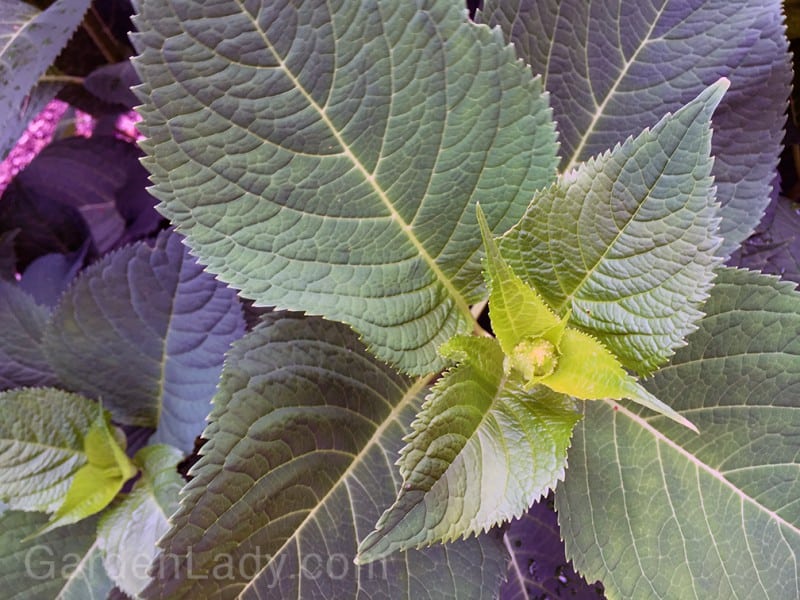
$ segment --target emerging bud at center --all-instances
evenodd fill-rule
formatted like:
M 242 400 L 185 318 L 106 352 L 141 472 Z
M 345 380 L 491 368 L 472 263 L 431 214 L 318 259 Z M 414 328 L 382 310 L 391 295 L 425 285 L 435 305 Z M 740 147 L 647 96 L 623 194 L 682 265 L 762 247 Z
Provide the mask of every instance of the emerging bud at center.
M 558 352 L 554 344 L 544 338 L 529 338 L 523 340 L 516 345 L 510 357 L 511 366 L 522 373 L 526 381 L 531 381 L 537 378 L 545 377 L 553 373 L 558 363 Z

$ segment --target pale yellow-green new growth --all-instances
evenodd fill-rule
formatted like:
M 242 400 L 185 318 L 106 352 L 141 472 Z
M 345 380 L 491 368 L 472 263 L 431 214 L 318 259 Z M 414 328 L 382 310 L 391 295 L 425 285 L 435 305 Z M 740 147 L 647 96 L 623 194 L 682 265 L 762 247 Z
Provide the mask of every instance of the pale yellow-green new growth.
M 79 521 L 104 509 L 120 491 L 125 482 L 137 473 L 138 469 L 125 453 L 124 448 L 125 440 L 123 436 L 115 436 L 116 430 L 109 424 L 106 413 L 101 406 L 98 406 L 98 415 L 85 435 L 83 445 L 88 462 L 77 471 L 68 490 L 63 503 L 42 528 L 30 537 L 35 537 L 53 529 Z
M 489 292 L 489 313 L 494 333 L 506 357 L 505 366 L 506 372 L 515 371 L 520 373 L 528 389 L 538 384 L 544 385 L 555 391 L 583 400 L 614 399 L 629 399 L 666 416 L 696 432 L 696 427 L 686 418 L 651 394 L 624 370 L 617 358 L 598 340 L 583 332 L 568 326 L 569 311 L 560 319 L 546 304 L 536 290 L 529 286 L 513 272 L 501 255 L 482 210 L 478 205 L 477 214 L 486 251 L 485 274 Z

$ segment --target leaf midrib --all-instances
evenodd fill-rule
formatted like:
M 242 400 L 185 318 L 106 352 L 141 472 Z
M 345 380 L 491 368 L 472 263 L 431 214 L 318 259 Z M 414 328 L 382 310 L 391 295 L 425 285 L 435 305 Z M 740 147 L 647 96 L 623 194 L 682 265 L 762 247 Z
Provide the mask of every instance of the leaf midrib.
M 375 177 L 361 162 L 353 153 L 339 131 L 328 117 L 324 109 L 314 99 L 287 67 L 284 60 L 271 43 L 265 32 L 256 21 L 252 20 L 253 27 L 259 32 L 265 45 L 278 63 L 280 70 L 287 76 L 294 87 L 298 91 L 327 127 L 342 149 L 344 155 L 348 158 L 381 201 L 389 213 L 390 218 L 398 225 L 403 233 L 446 290 L 455 303 L 460 313 L 470 323 L 474 322 L 469 305 L 450 279 L 442 270 L 415 234 L 412 226 L 405 221 L 396 209 L 384 190 L 379 186 Z M 243 5 L 241 0 L 236 0 L 243 13 L 250 14 Z
M 271 558 L 278 558 L 297 539 L 302 537 L 303 532 L 307 526 L 315 522 L 317 513 L 324 508 L 331 497 L 337 492 L 341 485 L 347 485 L 348 480 L 375 446 L 380 446 L 383 435 L 388 427 L 397 423 L 400 414 L 407 408 L 408 404 L 414 401 L 420 392 L 437 374 L 432 374 L 419 378 L 412 383 L 392 410 L 383 420 L 353 460 L 346 470 L 342 472 L 337 481 L 305 516 L 302 521 L 295 529 L 292 535 L 287 537 L 283 544 L 271 554 Z M 260 569 L 253 576 L 244 588 L 239 593 L 237 597 L 241 598 L 265 572 L 269 570 L 272 563 L 271 559 Z
M 629 60 L 626 61 L 602 102 L 598 105 L 596 96 L 592 92 L 592 98 L 595 102 L 596 108 L 591 121 L 584 132 L 574 150 L 569 162 L 564 169 L 565 173 L 574 168 L 579 161 L 580 156 L 589 139 L 594 132 L 594 128 L 599 120 L 604 116 L 606 107 L 616 93 L 618 88 L 627 75 L 630 68 L 634 63 L 642 50 L 651 39 L 652 34 L 666 7 L 669 3 L 665 1 L 652 20 L 649 30 Z M 587 71 L 586 82 L 591 92 L 592 89 L 591 74 Z M 622 24 L 617 22 L 618 27 Z
M 788 528 L 800 536 L 800 528 L 790 523 L 774 511 L 766 507 L 737 487 L 720 472 L 701 460 L 696 456 L 657 429 L 645 419 L 632 411 L 625 406 L 609 400 L 603 400 L 607 405 L 611 407 L 616 415 L 624 415 L 636 423 L 656 441 L 666 445 L 682 456 L 698 470 L 704 472 L 716 480 L 739 497 L 743 503 L 747 503 L 769 516 L 777 525 Z

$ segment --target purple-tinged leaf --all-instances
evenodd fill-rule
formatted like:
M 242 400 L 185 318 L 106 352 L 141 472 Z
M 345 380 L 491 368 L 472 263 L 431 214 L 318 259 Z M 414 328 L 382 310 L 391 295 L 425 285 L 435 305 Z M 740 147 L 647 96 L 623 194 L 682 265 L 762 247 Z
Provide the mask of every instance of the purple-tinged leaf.
M 0 232 L 17 231 L 14 240 L 14 248 L 17 262 L 16 269 L 22 272 L 35 258 L 52 253 L 68 253 L 78 250 L 91 235 L 84 220 L 76 209 L 31 192 L 16 177 L 9 185 L 0 199 Z
M 41 346 L 44 330 L 50 310 L 37 304 L 31 296 L 13 283 L 0 280 L 0 367 L 0 390 L 26 386 L 42 386 L 55 385 L 58 381 L 45 357 Z
M 139 79 L 131 62 L 127 61 L 102 66 L 96 69 L 84 79 L 84 86 L 87 90 L 100 99 L 111 104 L 120 104 L 130 109 L 139 103 L 137 98 L 130 88 L 140 83 Z
M 794 202 L 783 196 L 775 199 L 768 209 L 764 219 L 756 231 L 731 258 L 729 264 L 780 276 L 784 279 L 800 283 L 800 207 Z
M 573 600 L 599 600 L 604 598 L 602 583 L 598 582 L 590 585 L 575 571 L 572 564 L 566 558 L 551 494 L 535 504 L 521 517 L 511 522 L 504 534 L 504 542 L 512 558 L 508 578 L 500 591 L 500 600 L 535 600 L 549 598 L 569 598 Z
M 141 242 L 106 256 L 84 271 L 62 298 L 45 332 L 45 352 L 65 385 L 72 389 L 100 399 L 118 423 L 157 427 L 152 441 L 172 444 L 186 452 L 191 451 L 196 436 L 201 432 L 222 367 L 223 357 L 230 344 L 242 334 L 244 326 L 240 305 L 234 292 L 218 282 L 190 257 L 177 234 L 165 232 L 158 236 L 154 249 Z
M 131 144 L 109 137 L 80 138 L 74 137 L 53 142 L 39 154 L 24 171 L 18 174 L 8 192 L 12 194 L 23 193 L 27 196 L 36 196 L 44 206 L 63 205 L 72 207 L 80 213 L 89 228 L 95 246 L 101 254 L 115 246 L 123 235 L 126 227 L 126 221 L 117 207 L 117 197 L 126 187 L 128 180 L 144 170 L 139 163 L 139 151 Z
M 68 254 L 53 253 L 42 256 L 33 261 L 27 268 L 20 279 L 20 287 L 31 295 L 35 302 L 51 309 L 55 307 L 61 295 L 75 277 L 83 265 L 89 246 L 89 240 L 87 240 L 83 247 L 76 251 Z

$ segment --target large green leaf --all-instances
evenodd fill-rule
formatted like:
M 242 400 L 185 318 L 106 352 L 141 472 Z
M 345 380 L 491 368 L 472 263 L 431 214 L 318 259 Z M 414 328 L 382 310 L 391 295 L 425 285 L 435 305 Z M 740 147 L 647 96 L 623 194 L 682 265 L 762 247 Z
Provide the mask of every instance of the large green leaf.
M 6 389 L 25 386 L 45 386 L 57 383 L 57 379 L 45 357 L 42 348 L 42 339 L 49 312 L 46 308 L 37 304 L 31 296 L 13 283 L 0 281 L 0 353 L 0 389 Z
M 103 561 L 106 571 L 119 588 L 132 597 L 137 597 L 149 580 L 147 570 L 157 553 L 157 540 L 169 530 L 168 518 L 178 509 L 178 493 L 184 483 L 176 468 L 183 456 L 180 450 L 163 444 L 146 446 L 136 454 L 134 461 L 142 467 L 142 475 L 129 495 L 105 512 L 98 527 L 98 541 L 103 553 Z
M 720 239 L 714 234 L 719 223 L 710 172 L 710 117 L 728 86 L 722 79 L 676 113 L 663 118 L 654 128 L 561 176 L 553 186 L 536 194 L 523 219 L 500 240 L 501 253 L 515 272 L 536 289 L 560 316 L 571 310 L 571 321 L 598 338 L 630 369 L 647 373 L 668 359 L 675 347 L 685 344 L 684 337 L 695 328 L 694 323 L 702 314 L 697 306 L 706 298 L 718 259 L 713 256 Z
M 486 536 L 391 557 L 383 562 L 358 567 L 353 564 L 357 545 L 399 491 L 393 464 L 416 411 L 424 381 L 410 382 L 374 360 L 347 327 L 315 318 L 302 318 L 280 313 L 269 316 L 231 349 L 214 404 L 200 461 L 193 467 L 171 530 L 160 542 L 162 553 L 153 565 L 155 579 L 143 594 L 143 598 L 264 597 L 309 599 L 388 598 L 440 599 L 447 598 L 493 598 L 506 569 L 506 561 L 497 538 Z
M 177 234 L 165 232 L 158 237 L 154 248 L 140 242 L 109 255 L 82 272 L 74 285 L 65 293 L 45 331 L 44 346 L 47 357 L 63 383 L 72 389 L 103 400 L 103 404 L 119 423 L 158 427 L 152 442 L 169 442 L 188 453 L 202 429 L 222 366 L 224 352 L 243 332 L 243 317 L 235 293 L 218 282 L 190 257 Z
M 515 373 L 506 376 L 503 369 L 504 355 L 496 339 L 460 336 L 443 346 L 444 354 L 463 363 L 445 375 L 435 386 L 414 423 L 399 462 L 403 482 L 396 500 L 383 514 L 372 532 L 360 545 L 358 560 L 364 563 L 384 557 L 395 551 L 449 541 L 477 533 L 518 516 L 563 478 L 571 432 L 579 417 L 572 399 L 540 385 L 525 392 L 522 379 Z
M 32 104 L 39 109 L 43 108 L 43 99 L 55 93 L 51 85 L 39 86 L 37 90 L 31 91 L 77 28 L 90 4 L 90 0 L 57 0 L 44 11 L 40 11 L 26 2 L 19 0 L 0 0 L 0 124 L 0 159 L 6 155 L 24 129 L 30 114 L 28 107 Z
M 800 551 L 800 406 L 797 401 L 800 383 L 800 297 L 790 284 L 751 272 L 723 269 L 706 307 L 707 314 L 685 348 L 647 384 L 649 389 L 691 417 L 702 433 L 698 436 L 631 406 L 611 403 L 587 403 L 585 419 L 577 426 L 565 481 L 556 490 L 557 509 L 568 555 L 587 579 L 601 578 L 610 598 L 727 598 L 783 600 L 800 597 L 798 558 Z
M 0 578 L 4 600 L 54 599 L 59 600 L 105 600 L 113 586 L 103 567 L 100 550 L 95 539 L 97 519 L 91 518 L 50 532 L 30 540 L 32 535 L 46 523 L 47 517 L 40 513 L 10 511 L 0 515 Z M 28 541 L 19 541 L 28 537 Z
M 779 0 L 756 2 L 749 0 L 660 0 L 644 3 L 637 0 L 623 0 L 613 3 L 578 0 L 487 0 L 483 20 L 501 28 L 534 73 L 541 74 L 549 92 L 559 132 L 563 169 L 569 169 L 636 134 L 668 112 L 678 109 L 723 75 L 731 80 L 731 88 L 714 117 L 713 174 L 722 206 L 720 232 L 724 240 L 719 253 L 728 255 L 755 229 L 769 200 L 774 171 L 782 145 L 784 118 L 791 79 L 791 70 Z
M 83 440 L 97 414 L 97 403 L 81 396 L 50 388 L 12 390 L 0 394 L 0 476 L 0 497 L 12 508 L 51 512 L 61 505 L 77 470 L 87 462 Z
M 427 373 L 444 366 L 436 348 L 456 333 L 473 330 L 469 306 L 483 296 L 474 205 L 480 199 L 494 230 L 504 231 L 520 218 L 534 191 L 554 180 L 556 165 L 554 127 L 539 79 L 534 79 L 497 32 L 468 22 L 462 1 L 348 0 L 271 1 L 250 6 L 233 0 L 207 2 L 139 0 L 134 42 L 141 55 L 134 61 L 143 83 L 140 89 L 143 143 L 161 211 L 175 223 L 208 268 L 259 304 L 301 310 L 352 324 L 379 356 L 412 373 Z

